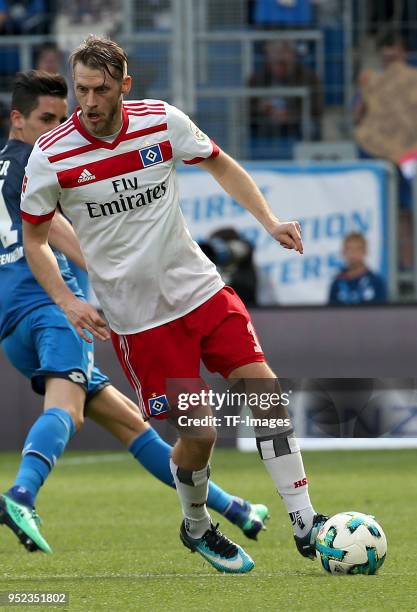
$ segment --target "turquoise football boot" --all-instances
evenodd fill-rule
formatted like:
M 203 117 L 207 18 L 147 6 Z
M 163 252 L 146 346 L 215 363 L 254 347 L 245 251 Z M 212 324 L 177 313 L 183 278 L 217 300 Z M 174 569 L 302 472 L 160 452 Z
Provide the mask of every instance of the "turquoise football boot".
M 20 504 L 11 499 L 8 495 L 4 494 L 0 496 L 0 524 L 3 524 L 10 528 L 29 553 L 39 550 L 48 553 L 53 553 L 49 545 L 40 533 L 39 528 L 41 521 L 34 509 Z
M 187 533 L 184 520 L 181 526 L 180 533 L 180 538 L 184 545 L 193 552 L 197 552 L 219 572 L 241 574 L 246 573 L 252 570 L 254 566 L 254 562 L 251 558 L 241 547 L 234 543 L 221 533 L 217 525 L 211 525 L 201 538 L 194 539 Z

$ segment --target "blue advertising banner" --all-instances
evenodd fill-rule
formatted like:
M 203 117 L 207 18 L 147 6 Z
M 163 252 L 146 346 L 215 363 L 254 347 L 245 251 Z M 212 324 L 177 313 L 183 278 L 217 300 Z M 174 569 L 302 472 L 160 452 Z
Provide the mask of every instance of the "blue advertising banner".
M 298 220 L 301 224 L 305 249 L 304 256 L 281 248 L 251 215 L 229 196 L 207 172 L 194 168 L 180 169 L 178 174 L 181 198 L 181 207 L 192 236 L 197 242 L 207 240 L 214 231 L 229 227 L 234 228 L 255 246 L 255 260 L 259 277 L 258 304 L 326 304 L 330 283 L 343 264 L 341 253 L 342 240 L 349 232 L 361 232 L 368 242 L 367 262 L 370 268 L 386 278 L 388 273 L 387 243 L 388 239 L 388 168 L 379 162 L 286 164 L 265 162 L 244 164 L 281 220 Z

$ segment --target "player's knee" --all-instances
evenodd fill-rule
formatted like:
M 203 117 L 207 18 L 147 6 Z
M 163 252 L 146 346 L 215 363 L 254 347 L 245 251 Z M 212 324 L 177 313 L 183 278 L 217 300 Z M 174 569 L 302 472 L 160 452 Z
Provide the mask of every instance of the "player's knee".
M 190 435 L 188 432 L 186 436 L 181 436 L 182 442 L 185 446 L 189 455 L 202 458 L 208 458 L 210 455 L 215 443 L 217 435 L 216 428 L 208 427 L 203 431 L 199 431 L 197 435 Z
M 76 432 L 80 431 L 84 423 L 84 415 L 83 410 L 81 410 L 77 408 L 70 408 L 68 411 L 73 421 Z
M 198 439 L 199 439 L 201 446 L 210 451 L 215 444 L 217 437 L 217 432 L 215 427 L 206 427 L 200 434 Z

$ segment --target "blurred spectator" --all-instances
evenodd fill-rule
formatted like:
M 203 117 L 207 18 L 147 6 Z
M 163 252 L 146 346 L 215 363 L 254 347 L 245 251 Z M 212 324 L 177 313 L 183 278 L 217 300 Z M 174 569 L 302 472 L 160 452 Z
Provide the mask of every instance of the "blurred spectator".
M 311 94 L 312 132 L 313 139 L 318 139 L 320 134 L 320 118 L 323 110 L 321 86 L 318 78 L 314 71 L 304 65 L 298 60 L 296 48 L 292 43 L 285 41 L 273 41 L 266 43 L 266 61 L 264 66 L 250 78 L 250 87 L 295 86 L 306 86 L 310 88 Z M 302 139 L 302 100 L 298 97 L 272 97 L 255 98 L 251 99 L 251 132 L 254 137 L 273 139 L 287 138 Z
M 202 250 L 216 266 L 225 283 L 232 287 L 248 307 L 256 305 L 257 274 L 253 258 L 254 249 L 251 243 L 244 238 L 233 228 L 226 227 L 218 230 L 212 233 L 208 241 L 200 243 Z
M 77 105 L 74 94 L 70 68 L 66 60 L 74 48 L 93 31 L 96 35 L 107 36 L 111 38 L 125 18 L 125 4 L 117 0 L 73 0 L 69 2 L 65 0 L 55 0 L 54 4 L 56 11 L 54 22 L 54 35 L 61 57 L 62 67 L 60 71 L 66 78 L 69 84 L 68 101 L 69 113 L 73 111 Z M 47 60 L 56 63 L 57 57 L 52 58 L 52 52 L 48 55 Z
M 172 14 L 170 0 L 146 0 L 146 1 L 140 11 L 137 11 L 135 29 L 147 29 L 168 30 L 172 28 Z
M 123 21 L 125 14 L 123 8 L 124 4 L 117 0 L 72 0 L 72 2 L 68 2 L 64 0 L 56 0 L 57 11 L 56 12 L 55 27 L 57 35 L 64 39 L 68 36 L 78 35 L 80 40 L 86 37 L 93 27 L 95 33 L 102 35 L 112 35 Z
M 45 43 L 35 50 L 36 57 L 35 58 L 35 69 L 43 71 L 52 74 L 60 73 L 63 71 L 62 62 L 62 54 L 61 52 L 55 43 Z
M 367 244 L 365 237 L 359 233 L 351 233 L 344 238 L 342 252 L 346 265 L 333 281 L 330 288 L 329 301 L 330 305 L 344 304 L 345 305 L 385 303 L 387 298 L 385 282 L 383 278 L 377 274 L 369 270 L 366 264 Z
M 381 67 L 383 71 L 387 70 L 393 63 L 398 62 L 402 64 L 406 64 L 408 59 L 408 51 L 404 40 L 399 34 L 394 31 L 389 31 L 379 38 L 378 47 L 380 54 Z M 373 77 L 373 71 L 367 70 L 363 70 L 359 76 L 359 90 L 355 97 L 353 107 L 353 119 L 355 124 L 360 123 L 366 114 L 367 110 L 366 103 L 362 94 L 362 89 L 365 88 Z
M 71 24 L 85 24 L 96 25 L 112 16 L 115 21 L 120 21 L 122 12 L 120 4 L 117 0 L 107 0 L 104 2 L 101 0 L 72 0 L 72 2 L 66 2 L 60 0 L 60 14 L 66 15 Z
M 47 34 L 50 30 L 50 18 L 47 0 L 0 0 L 0 34 L 5 35 L 34 34 Z
M 379 74 L 372 70 L 364 70 L 359 77 L 359 89 L 353 103 L 353 121 L 357 128 L 356 135 L 359 145 L 359 153 L 362 158 L 383 158 L 398 164 L 400 155 L 405 154 L 410 147 L 413 140 L 411 134 L 409 112 L 414 104 L 413 100 L 417 94 L 417 71 L 408 65 L 408 50 L 405 41 L 396 30 L 386 31 L 379 39 L 378 44 L 382 72 Z M 398 195 L 400 210 L 399 220 L 400 252 L 400 268 L 411 269 L 413 262 L 412 227 L 412 191 L 411 184 L 397 168 L 398 180 Z M 414 87 L 410 87 L 408 80 L 398 81 L 404 71 L 406 79 L 413 75 Z M 365 128 L 366 124 L 370 125 L 374 121 L 373 127 Z M 372 100 L 372 104 L 367 104 L 367 99 Z M 387 93 L 389 85 L 392 92 Z M 365 135 L 360 131 L 366 129 Z M 395 85 L 390 85 L 395 79 Z M 383 116 L 388 112 L 389 117 Z
M 401 29 L 401 35 L 407 43 L 407 47 L 416 50 L 416 28 L 417 5 L 415 1 L 383 0 L 368 0 L 369 32 L 372 34 L 380 33 L 383 28 L 390 28 L 394 23 Z

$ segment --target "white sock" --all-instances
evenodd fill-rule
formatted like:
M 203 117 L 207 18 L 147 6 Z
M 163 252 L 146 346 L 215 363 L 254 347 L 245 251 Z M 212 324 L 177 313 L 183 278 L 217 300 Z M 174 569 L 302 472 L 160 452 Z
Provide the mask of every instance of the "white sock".
M 186 470 L 176 465 L 171 458 L 170 463 L 171 472 L 173 476 L 178 494 L 180 499 L 185 520 L 185 527 L 190 536 L 196 539 L 201 537 L 210 528 L 211 519 L 206 506 L 208 492 L 209 472 L 210 474 L 209 466 L 197 471 Z
M 299 537 L 306 535 L 312 526 L 314 514 L 316 514 L 311 503 L 308 490 L 308 485 L 301 454 L 296 440 L 292 435 L 287 438 L 282 438 L 282 442 L 286 441 L 290 452 L 277 456 L 276 450 L 274 449 L 272 440 L 260 443 L 263 462 L 273 480 L 290 516 L 292 522 L 294 534 Z

